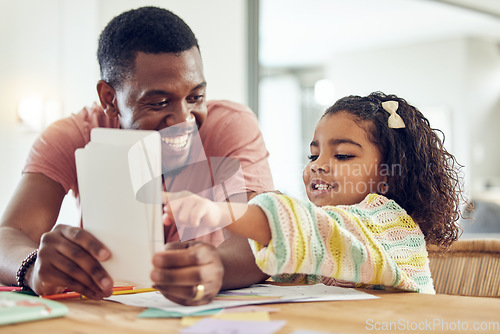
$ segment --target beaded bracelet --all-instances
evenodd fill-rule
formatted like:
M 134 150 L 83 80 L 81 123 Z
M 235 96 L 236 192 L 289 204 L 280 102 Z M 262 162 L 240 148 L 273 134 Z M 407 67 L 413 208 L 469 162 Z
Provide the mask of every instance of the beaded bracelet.
M 28 289 L 28 288 L 24 283 L 24 281 L 26 273 L 31 265 L 36 261 L 37 257 L 38 249 L 32 251 L 22 262 L 16 274 L 17 285 L 23 288 L 24 289 Z

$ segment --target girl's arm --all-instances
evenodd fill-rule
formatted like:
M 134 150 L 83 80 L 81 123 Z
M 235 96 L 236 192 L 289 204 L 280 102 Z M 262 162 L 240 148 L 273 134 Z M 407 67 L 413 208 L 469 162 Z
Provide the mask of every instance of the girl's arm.
M 397 204 L 380 195 L 371 194 L 360 203 L 352 206 L 320 207 L 282 195 L 267 193 L 255 197 L 250 203 L 259 206 L 267 216 L 272 236 L 268 245 L 251 242 L 257 264 L 261 270 L 277 279 L 283 274 L 305 274 L 314 277 L 329 277 L 337 280 L 372 285 L 391 286 L 406 290 L 432 293 L 433 289 L 424 238 L 423 234 L 408 214 Z
M 267 218 L 261 208 L 255 205 L 251 205 L 240 203 L 235 203 L 230 205 L 240 212 L 246 212 L 232 223 L 226 226 L 226 229 L 245 237 L 254 240 L 263 245 L 268 245 L 271 239 L 271 232 Z M 224 203 L 218 203 L 221 207 L 224 211 Z
M 271 193 L 259 195 L 250 201 L 251 205 L 237 203 L 213 202 L 192 194 L 178 193 L 169 197 L 171 209 L 178 229 L 186 228 L 225 227 L 234 232 L 256 241 L 251 243 L 257 264 L 262 271 L 269 275 L 294 274 L 318 275 L 356 283 L 391 286 L 406 290 L 424 292 L 433 292 L 432 284 L 423 234 L 406 212 L 395 203 L 375 194 L 372 202 L 366 200 L 354 207 L 331 207 L 326 210 L 315 206 L 311 203 L 302 202 L 286 196 Z
M 167 204 L 164 210 L 166 214 L 164 220 L 173 220 L 179 230 L 186 228 L 197 228 L 200 236 L 205 234 L 206 229 L 221 228 L 225 228 L 233 232 L 245 237 L 256 241 L 263 245 L 268 245 L 271 238 L 271 233 L 267 217 L 259 207 L 255 205 L 249 205 L 245 203 L 221 202 L 214 202 L 191 193 L 187 192 L 181 192 L 177 193 L 165 193 L 165 197 Z

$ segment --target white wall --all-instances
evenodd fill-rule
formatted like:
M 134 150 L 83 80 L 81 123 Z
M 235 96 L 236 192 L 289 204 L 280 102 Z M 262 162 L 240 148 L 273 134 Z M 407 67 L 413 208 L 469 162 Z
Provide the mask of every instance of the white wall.
M 154 1 L 138 0 L 102 0 L 98 2 L 100 7 L 99 32 L 111 18 L 126 10 L 142 6 L 151 5 L 163 7 L 172 11 L 181 17 L 191 28 L 197 37 L 199 43 L 204 64 L 205 75 L 208 83 L 207 92 L 210 99 L 228 99 L 247 104 L 247 62 L 246 58 L 247 52 L 246 45 L 247 41 L 246 34 L 246 0 L 158 0 Z
M 302 178 L 302 171 L 304 166 L 302 162 L 303 158 L 301 150 L 301 130 L 300 87 L 296 79 L 292 75 L 284 76 L 263 78 L 260 82 L 259 113 L 259 123 L 267 148 L 270 153 L 269 163 L 274 182 L 275 188 L 285 194 L 298 198 L 306 199 Z
M 366 50 L 352 53 L 333 55 L 328 65 L 328 76 L 335 84 L 337 98 L 352 94 L 364 95 L 377 90 L 398 95 L 417 107 L 425 114 L 437 110 L 447 111 L 451 114 L 450 123 L 442 126 L 453 130 L 447 137 L 452 138 L 444 144 L 457 158 L 460 163 L 466 166 L 464 170 L 469 191 L 480 190 L 484 178 L 500 178 L 500 155 L 494 145 L 499 142 L 500 94 L 500 54 L 495 43 L 485 40 L 478 40 L 470 38 L 463 38 L 387 48 Z M 478 161 L 473 153 L 479 147 L 483 147 L 482 161 Z
M 61 103 L 65 115 L 76 112 L 97 99 L 95 88 L 99 75 L 96 57 L 97 42 L 100 31 L 111 18 L 126 10 L 146 5 L 160 6 L 172 10 L 188 23 L 198 38 L 204 62 L 205 75 L 208 83 L 207 94 L 210 99 L 228 99 L 247 104 L 246 45 L 246 0 L 159 0 L 155 1 L 127 0 L 88 0 L 84 1 L 64 0 L 32 0 L 14 1 L 0 0 L 0 133 L 0 216 L 7 204 L 21 175 L 21 170 L 32 142 L 38 134 L 27 130 L 17 121 L 16 110 L 20 98 L 40 95 L 45 101 L 55 99 Z
M 467 57 L 468 72 L 465 82 L 465 90 L 464 121 L 470 133 L 470 163 L 472 174 L 472 184 L 474 192 L 482 192 L 488 183 L 499 192 L 500 186 L 500 150 L 498 146 L 500 142 L 500 50 L 498 44 L 483 40 L 472 39 L 468 40 Z M 498 199 L 500 201 L 500 193 L 497 193 Z

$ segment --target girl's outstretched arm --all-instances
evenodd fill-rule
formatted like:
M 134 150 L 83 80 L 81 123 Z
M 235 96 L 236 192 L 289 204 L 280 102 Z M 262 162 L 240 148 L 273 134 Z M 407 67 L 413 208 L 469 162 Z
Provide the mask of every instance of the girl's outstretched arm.
M 408 214 L 396 203 L 381 195 L 371 194 L 358 204 L 346 206 L 333 206 L 317 207 L 309 202 L 300 201 L 284 195 L 268 193 L 255 196 L 249 203 L 260 207 L 266 215 L 271 232 L 271 241 L 266 245 L 255 242 L 250 242 L 257 264 L 262 271 L 278 280 L 288 281 L 290 275 L 301 274 L 314 281 L 324 278 L 367 285 L 383 285 L 405 290 L 434 293 L 424 237 L 420 229 Z
M 244 214 L 226 227 L 233 232 L 250 239 L 254 240 L 259 243 L 264 245 L 268 245 L 271 239 L 271 232 L 267 218 L 267 217 L 259 206 L 239 203 L 235 203 L 230 205 L 243 206 L 238 209 L 242 210 L 244 205 L 247 208 Z M 222 205 L 222 202 L 217 204 Z
M 204 235 L 207 230 L 213 230 L 219 228 L 225 228 L 244 237 L 252 239 L 263 245 L 268 245 L 271 238 L 271 233 L 266 215 L 258 206 L 232 202 L 215 202 L 186 191 L 175 193 L 164 193 L 166 205 L 164 207 L 164 222 L 169 221 L 174 221 L 181 236 L 183 229 L 196 229 L 199 236 Z

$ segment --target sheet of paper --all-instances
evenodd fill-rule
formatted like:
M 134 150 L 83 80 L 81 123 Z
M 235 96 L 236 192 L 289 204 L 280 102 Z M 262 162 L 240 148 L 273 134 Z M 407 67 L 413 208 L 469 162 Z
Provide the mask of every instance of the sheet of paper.
M 128 305 L 142 307 L 150 307 L 167 311 L 180 313 L 186 315 L 196 312 L 213 309 L 247 305 L 292 302 L 347 300 L 374 299 L 379 297 L 353 289 L 329 286 L 323 284 L 292 286 L 279 286 L 268 284 L 257 284 L 248 288 L 222 291 L 212 302 L 206 305 L 196 306 L 183 306 L 175 303 L 167 299 L 159 292 L 153 292 L 128 295 L 117 295 L 111 296 L 105 299 L 122 303 Z
M 260 334 L 271 334 L 281 329 L 286 324 L 286 320 L 264 321 L 235 321 L 209 318 L 205 318 L 195 324 L 180 331 L 181 334 L 201 334 L 205 333 L 209 334 L 218 333 L 251 334 L 259 333 Z
M 332 332 L 320 332 L 316 331 L 302 330 L 298 330 L 291 333 L 292 334 L 336 334 Z M 341 334 L 340 332 L 339 334 Z
M 240 306 L 221 309 L 215 309 L 198 312 L 194 313 L 190 313 L 189 316 L 197 317 L 208 316 L 220 313 L 226 314 L 237 313 L 262 312 L 272 313 L 273 312 L 279 312 L 280 308 L 276 307 L 263 306 L 249 305 L 243 305 L 245 306 Z M 166 311 L 154 308 L 148 308 L 138 315 L 139 318 L 180 318 L 187 315 L 177 312 Z
M 209 316 L 210 318 L 217 319 L 228 320 L 251 321 L 270 321 L 270 317 L 268 312 L 261 311 L 259 312 L 247 312 L 231 313 L 227 313 L 221 312 L 214 315 Z M 181 319 L 181 326 L 190 326 L 194 324 L 203 319 L 203 317 L 197 316 L 186 316 Z
M 177 312 L 166 311 L 154 308 L 148 308 L 138 315 L 139 318 L 181 318 L 187 315 Z M 219 313 L 223 311 L 223 309 L 211 309 L 213 310 L 208 310 L 192 313 L 188 316 L 195 316 L 200 317 L 213 315 Z
M 252 305 L 249 305 L 245 306 L 241 306 L 223 309 L 223 313 L 231 313 L 250 312 L 266 312 L 271 313 L 280 311 L 280 307 L 259 306 Z
M 151 260 L 153 253 L 163 247 L 163 232 L 161 218 L 161 182 L 157 183 L 155 187 L 151 187 L 150 202 L 146 203 L 137 200 L 136 191 L 141 182 L 145 183 L 153 179 L 161 180 L 156 176 L 161 175 L 161 140 L 159 134 L 155 131 L 104 129 L 92 129 L 90 143 L 83 149 L 76 150 L 75 155 L 82 211 L 83 228 L 92 233 L 111 250 L 112 256 L 110 260 L 103 262 L 103 266 L 115 281 L 129 282 L 141 287 L 151 286 L 150 275 L 152 268 Z
M 39 320 L 65 316 L 68 312 L 68 307 L 60 302 L 49 300 L 26 294 L 17 292 L 8 292 L 4 291 L 0 293 L 0 326 L 4 325 L 30 321 Z

